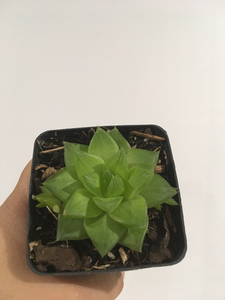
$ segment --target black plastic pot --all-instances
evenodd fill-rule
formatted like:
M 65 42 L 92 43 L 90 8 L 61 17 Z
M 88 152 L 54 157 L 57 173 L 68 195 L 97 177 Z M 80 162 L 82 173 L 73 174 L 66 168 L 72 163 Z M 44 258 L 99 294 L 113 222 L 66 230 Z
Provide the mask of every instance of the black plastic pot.
M 180 192 L 173 198 L 180 204 L 176 206 L 168 206 L 173 222 L 175 230 L 169 229 L 172 237 L 170 242 L 173 249 L 173 257 L 164 261 L 158 263 L 154 262 L 143 264 L 138 263 L 131 266 L 126 266 L 121 263 L 113 268 L 105 269 L 97 268 L 78 271 L 69 271 L 67 270 L 59 272 L 52 267 L 40 268 L 41 267 L 36 265 L 34 253 L 31 245 L 41 239 L 46 235 L 46 232 L 41 232 L 41 222 L 46 220 L 46 211 L 42 214 L 43 209 L 37 209 L 36 206 L 37 202 L 32 199 L 32 195 L 38 194 L 38 186 L 40 183 L 37 178 L 40 177 L 40 170 L 35 169 L 37 165 L 44 164 L 52 159 L 51 165 L 53 166 L 54 156 L 57 152 L 61 151 L 61 159 L 63 162 L 63 149 L 47 153 L 43 153 L 43 144 L 52 142 L 52 148 L 55 148 L 63 144 L 63 141 L 82 143 L 83 142 L 78 139 L 83 131 L 84 137 L 92 131 L 91 127 L 86 127 L 84 128 L 67 129 L 47 131 L 39 135 L 35 141 L 34 146 L 32 167 L 30 183 L 28 219 L 27 252 L 27 262 L 31 270 L 40 275 L 78 275 L 108 272 L 114 272 L 141 269 L 143 268 L 165 266 L 171 266 L 178 263 L 184 258 L 187 248 L 186 238 L 184 224 Z M 130 132 L 150 128 L 152 134 L 166 139 L 162 142 L 158 142 L 162 147 L 163 154 L 166 154 L 166 164 L 164 176 L 172 186 L 179 188 L 174 162 L 168 136 L 165 130 L 158 126 L 154 125 L 127 125 L 123 126 L 116 126 L 120 132 L 126 138 L 128 138 Z M 106 128 L 110 129 L 114 128 L 111 126 L 106 126 Z M 55 225 L 50 224 L 51 230 Z M 46 237 L 44 242 L 47 243 Z M 175 246 L 171 244 L 175 242 Z M 55 243 L 50 243 L 51 245 Z

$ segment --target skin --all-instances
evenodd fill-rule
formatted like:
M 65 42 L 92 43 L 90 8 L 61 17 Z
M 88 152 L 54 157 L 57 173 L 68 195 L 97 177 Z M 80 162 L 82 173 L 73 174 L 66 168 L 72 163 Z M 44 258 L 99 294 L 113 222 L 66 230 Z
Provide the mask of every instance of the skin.
M 26 261 L 26 245 L 28 195 L 31 166 L 30 161 L 23 171 L 17 185 L 12 193 L 0 208 L 0 300 L 26 300 L 47 299 L 84 300 L 111 300 L 115 299 L 121 292 L 123 288 L 123 280 L 124 274 L 120 273 L 113 273 L 92 275 L 65 277 L 50 277 L 35 275 L 28 267 Z

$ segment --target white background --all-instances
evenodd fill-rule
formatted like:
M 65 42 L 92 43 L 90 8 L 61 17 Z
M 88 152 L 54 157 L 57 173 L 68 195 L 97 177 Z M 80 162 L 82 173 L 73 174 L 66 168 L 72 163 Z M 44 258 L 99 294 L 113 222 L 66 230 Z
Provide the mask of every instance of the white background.
M 224 165 L 225 102 L 225 2 L 221 0 L 138 0 L 98 0 L 94 1 L 68 0 L 31 1 L 1 0 L 0 6 L 0 205 L 15 186 L 20 173 L 27 162 L 31 159 L 34 139 L 44 130 L 95 125 L 146 124 L 158 124 L 167 131 L 171 142 L 178 175 L 183 205 L 188 243 L 188 251 L 186 257 L 180 264 L 165 268 L 154 268 L 126 273 L 125 286 L 119 300 L 145 299 L 164 300 L 225 300 L 225 220 Z

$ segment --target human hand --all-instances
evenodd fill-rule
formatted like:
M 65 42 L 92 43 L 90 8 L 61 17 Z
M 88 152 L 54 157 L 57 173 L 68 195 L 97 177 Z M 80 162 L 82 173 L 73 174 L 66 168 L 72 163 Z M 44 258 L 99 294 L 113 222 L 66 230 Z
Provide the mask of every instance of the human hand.
M 27 224 L 28 195 L 29 191 L 29 185 L 31 166 L 30 161 L 22 173 L 18 183 L 16 187 L 12 193 L 0 208 L 0 259 L 1 263 L 0 268 L 0 300 L 34 300 L 38 299 L 51 300 L 66 299 L 87 300 L 113 300 L 119 295 L 123 287 L 123 273 L 111 273 L 79 276 L 63 277 L 59 276 L 55 277 L 41 276 L 34 274 L 28 267 L 26 261 L 26 246 Z

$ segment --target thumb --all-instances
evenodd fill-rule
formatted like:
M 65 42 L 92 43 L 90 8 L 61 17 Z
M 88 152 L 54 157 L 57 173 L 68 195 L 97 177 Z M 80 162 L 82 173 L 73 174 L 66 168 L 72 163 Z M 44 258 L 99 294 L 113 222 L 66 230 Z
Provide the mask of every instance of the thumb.
M 30 179 L 31 165 L 32 161 L 30 161 L 24 169 L 15 188 L 8 198 L 5 201 L 0 208 L 0 228 L 4 231 L 9 233 L 9 239 L 13 234 L 14 241 L 18 239 L 18 244 L 23 243 L 26 241 L 19 240 L 19 236 L 26 236 L 27 222 L 28 197 L 29 193 L 29 183 Z M 10 230 L 13 225 L 13 232 Z
M 32 160 L 26 166 L 21 174 L 17 184 L 15 188 L 8 198 L 6 200 L 1 207 L 1 211 L 3 209 L 10 212 L 12 214 L 20 212 L 27 212 L 28 201 L 29 187 L 31 168 Z

